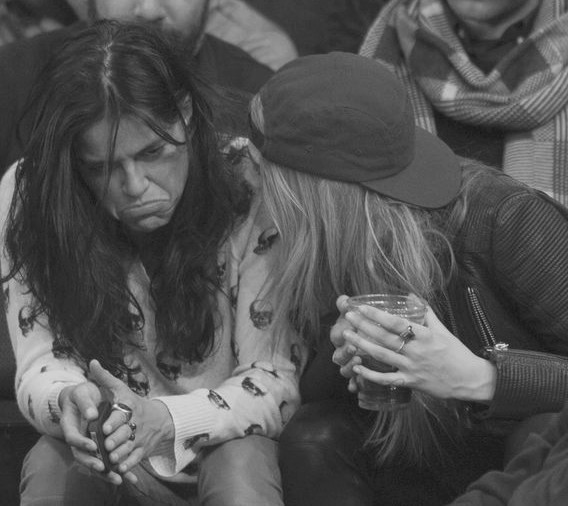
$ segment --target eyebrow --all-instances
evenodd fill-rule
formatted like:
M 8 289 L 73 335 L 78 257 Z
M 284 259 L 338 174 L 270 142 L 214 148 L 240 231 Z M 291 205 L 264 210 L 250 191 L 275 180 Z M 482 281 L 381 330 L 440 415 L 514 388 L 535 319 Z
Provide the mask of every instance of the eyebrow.
M 163 138 L 158 135 L 157 137 L 149 142 L 140 149 L 130 156 L 135 159 L 137 159 L 142 156 L 148 151 L 156 148 L 163 144 L 167 144 L 170 142 Z M 88 156 L 86 157 L 82 155 L 79 158 L 81 163 L 93 166 L 99 164 L 104 164 L 107 158 L 103 159 L 95 158 L 90 160 Z M 110 163 L 113 163 L 120 160 L 114 160 Z

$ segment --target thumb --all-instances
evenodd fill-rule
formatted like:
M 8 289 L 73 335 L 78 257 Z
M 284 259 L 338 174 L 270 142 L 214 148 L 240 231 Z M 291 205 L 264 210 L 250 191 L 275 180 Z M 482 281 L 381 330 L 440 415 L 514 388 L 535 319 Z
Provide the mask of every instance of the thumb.
M 349 297 L 346 295 L 340 295 L 337 299 L 336 301 L 336 305 L 338 309 L 342 314 L 346 312 L 348 307 L 347 301 Z
M 95 360 L 91 360 L 89 364 L 89 379 L 95 383 L 100 387 L 104 389 L 109 390 L 114 394 L 116 394 L 125 388 L 129 390 L 127 386 L 119 379 L 103 368 L 99 361 Z

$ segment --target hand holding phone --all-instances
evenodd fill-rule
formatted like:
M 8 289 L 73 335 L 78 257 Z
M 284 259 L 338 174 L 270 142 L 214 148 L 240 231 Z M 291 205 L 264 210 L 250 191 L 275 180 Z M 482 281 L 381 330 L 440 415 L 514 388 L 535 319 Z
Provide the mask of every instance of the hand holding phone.
M 104 446 L 104 441 L 106 437 L 102 430 L 102 426 L 107 419 L 111 412 L 111 403 L 107 401 L 102 401 L 98 407 L 98 411 L 99 415 L 97 419 L 93 420 L 88 423 L 87 432 L 88 436 L 95 442 L 97 446 L 96 455 L 103 463 L 105 467 L 104 472 L 105 473 L 111 472 L 111 464 L 108 453 Z

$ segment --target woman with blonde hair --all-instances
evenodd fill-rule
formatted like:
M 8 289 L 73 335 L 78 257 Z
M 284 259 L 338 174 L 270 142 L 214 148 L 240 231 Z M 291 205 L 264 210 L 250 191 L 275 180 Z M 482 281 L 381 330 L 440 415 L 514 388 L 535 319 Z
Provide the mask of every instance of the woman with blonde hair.
M 305 404 L 286 427 L 279 445 L 286 505 L 441 504 L 459 495 L 468 484 L 488 469 L 501 467 L 525 429 L 560 409 L 568 394 L 568 272 L 564 265 L 568 241 L 568 211 L 545 195 L 491 169 L 456 157 L 443 142 L 415 125 L 409 97 L 393 75 L 379 63 L 343 52 L 300 58 L 282 68 L 253 99 L 251 106 L 251 154 L 260 167 L 264 199 L 282 242 L 273 270 L 273 294 L 280 302 L 274 318 L 275 325 L 291 322 L 304 334 L 315 355 L 304 379 L 304 401 L 319 401 Z M 324 354 L 326 329 L 323 324 L 337 304 L 339 318 L 330 333 L 334 358 L 352 393 L 357 393 L 360 377 L 374 384 L 413 389 L 410 403 L 397 409 L 361 410 L 352 400 L 315 392 L 329 374 L 324 367 L 333 360 Z M 370 307 L 350 311 L 345 296 L 375 293 L 413 294 L 429 303 L 423 326 Z M 360 351 L 393 368 L 390 372 L 379 372 L 361 365 Z

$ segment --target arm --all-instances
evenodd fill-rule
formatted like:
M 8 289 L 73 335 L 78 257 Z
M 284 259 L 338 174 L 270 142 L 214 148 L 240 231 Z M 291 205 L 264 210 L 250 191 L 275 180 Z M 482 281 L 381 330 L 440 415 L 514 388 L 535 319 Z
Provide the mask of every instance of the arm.
M 568 465 L 568 461 L 565 457 L 567 452 L 568 424 L 568 408 L 566 407 L 549 425 L 539 432 L 531 433 L 525 441 L 521 450 L 509 463 L 503 471 L 492 471 L 487 473 L 470 485 L 464 494 L 452 502 L 452 506 L 498 506 L 510 504 L 552 504 L 556 499 L 565 497 L 565 482 L 564 478 Z
M 97 407 L 102 399 L 102 393 L 98 385 L 87 379 L 86 364 L 77 356 L 69 342 L 56 336 L 50 329 L 45 314 L 34 316 L 32 311 L 35 301 L 20 276 L 15 276 L 3 284 L 2 288 L 5 296 L 6 312 L 9 333 L 16 360 L 16 396 L 20 410 L 30 423 L 41 433 L 65 440 L 77 461 L 81 464 L 97 471 L 102 471 L 104 466 L 93 454 L 97 445 L 86 435 L 88 421 L 97 419 L 99 415 Z M 16 163 L 14 164 L 0 182 L 0 272 L 5 273 L 9 271 L 10 261 L 4 248 L 4 233 L 8 211 L 14 191 Z M 112 471 L 105 478 L 118 485 L 123 479 Z M 110 377 L 132 395 L 127 386 L 115 378 Z M 116 415 L 111 415 L 111 422 L 117 425 Z M 133 479 L 131 474 L 126 474 L 125 478 Z
M 70 347 L 63 341 L 55 340 L 44 315 L 34 316 L 32 312 L 34 301 L 27 288 L 20 278 L 16 277 L 3 284 L 6 303 L 6 316 L 9 333 L 17 364 L 16 379 L 16 396 L 20 410 L 28 420 L 39 432 L 63 439 L 63 432 L 59 422 L 62 416 L 59 400 L 59 393 L 67 386 L 80 384 L 86 382 L 85 369 L 68 354 Z M 4 176 L 0 185 L 0 250 L 1 272 L 5 274 L 10 268 L 4 245 L 4 231 L 9 208 L 14 190 L 16 164 L 14 164 Z
M 568 269 L 566 265 L 566 253 L 568 249 L 568 213 L 555 203 L 531 193 L 524 193 L 510 196 L 501 206 L 495 218 L 492 236 L 492 271 L 499 287 L 508 299 L 514 313 L 522 324 L 548 354 L 514 350 L 493 352 L 490 357 L 497 369 L 497 383 L 494 397 L 486 416 L 524 417 L 537 412 L 560 410 L 568 394 L 568 307 Z M 511 344 L 511 348 L 518 348 L 514 335 L 496 336 L 497 340 Z
M 271 249 L 262 250 L 259 255 L 258 238 L 269 225 L 263 210 L 255 204 L 250 217 L 231 238 L 227 258 L 232 258 L 231 264 L 238 267 L 238 273 L 230 287 L 234 296 L 238 288 L 233 326 L 233 347 L 238 363 L 231 376 L 215 388 L 200 388 L 188 394 L 158 398 L 169 408 L 175 428 L 174 444 L 165 445 L 150 460 L 157 472 L 165 476 L 177 473 L 195 457 L 201 447 L 221 443 L 227 440 L 252 434 L 261 434 L 273 438 L 278 437 L 284 425 L 299 405 L 298 378 L 305 362 L 306 354 L 297 336 L 286 328 L 277 333 L 270 324 L 269 305 L 273 303 L 265 297 L 265 283 L 270 263 Z M 229 298 L 223 296 L 219 301 L 223 305 L 221 311 L 231 311 Z M 231 334 L 225 334 L 225 339 L 231 339 Z

